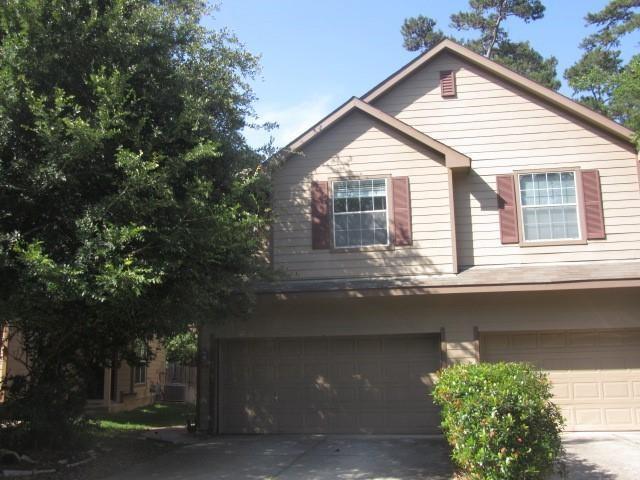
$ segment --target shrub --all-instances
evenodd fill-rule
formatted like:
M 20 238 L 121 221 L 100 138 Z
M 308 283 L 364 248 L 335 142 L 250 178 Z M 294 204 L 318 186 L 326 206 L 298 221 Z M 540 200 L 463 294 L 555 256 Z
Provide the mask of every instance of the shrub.
M 532 365 L 520 363 L 475 364 L 473 365 L 457 365 L 441 371 L 433 393 L 435 402 L 442 407 L 442 427 L 447 440 L 452 447 L 452 459 L 469 478 L 480 480 L 541 479 L 551 472 L 555 460 L 562 452 L 560 433 L 564 422 L 558 407 L 550 401 L 552 395 L 550 383 L 546 375 Z

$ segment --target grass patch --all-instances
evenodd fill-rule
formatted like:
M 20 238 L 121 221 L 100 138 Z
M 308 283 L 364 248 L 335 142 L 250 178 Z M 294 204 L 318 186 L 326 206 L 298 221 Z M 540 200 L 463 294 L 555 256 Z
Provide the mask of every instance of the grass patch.
M 141 407 L 134 410 L 116 413 L 111 413 L 97 414 L 92 416 L 92 423 L 101 429 L 110 432 L 115 432 L 145 430 L 153 428 L 175 426 L 184 426 L 188 418 L 193 418 L 195 414 L 195 409 L 192 405 L 184 404 L 167 404 L 160 403 L 149 406 Z

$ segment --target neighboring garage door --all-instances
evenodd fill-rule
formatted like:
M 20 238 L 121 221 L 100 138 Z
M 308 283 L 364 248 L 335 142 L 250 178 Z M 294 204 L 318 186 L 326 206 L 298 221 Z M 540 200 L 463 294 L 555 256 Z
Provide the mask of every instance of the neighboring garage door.
M 562 409 L 567 421 L 567 430 L 580 431 L 614 430 L 640 430 L 640 331 L 580 331 L 490 334 L 481 335 L 481 361 L 527 361 L 535 364 L 549 373 L 553 386 L 554 400 Z
M 221 342 L 221 379 L 219 403 L 219 424 L 221 433 L 432 433 L 437 431 L 439 414 L 430 397 L 432 375 L 440 366 L 440 335 L 389 335 L 383 336 L 330 337 L 255 339 L 229 339 Z

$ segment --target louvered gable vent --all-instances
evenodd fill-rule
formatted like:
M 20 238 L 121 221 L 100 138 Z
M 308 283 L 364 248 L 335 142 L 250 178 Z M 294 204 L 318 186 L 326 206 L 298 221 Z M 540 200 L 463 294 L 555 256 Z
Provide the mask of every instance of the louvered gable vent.
M 455 73 L 452 71 L 440 71 L 440 78 L 441 94 L 443 98 L 454 97 L 456 96 L 456 90 Z

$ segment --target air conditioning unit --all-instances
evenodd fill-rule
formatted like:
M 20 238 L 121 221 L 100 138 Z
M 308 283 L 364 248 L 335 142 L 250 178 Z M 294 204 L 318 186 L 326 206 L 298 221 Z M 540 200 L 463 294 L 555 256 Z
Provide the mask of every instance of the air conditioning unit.
M 168 402 L 184 402 L 186 394 L 186 386 L 183 384 L 166 384 L 164 390 L 164 400 Z

